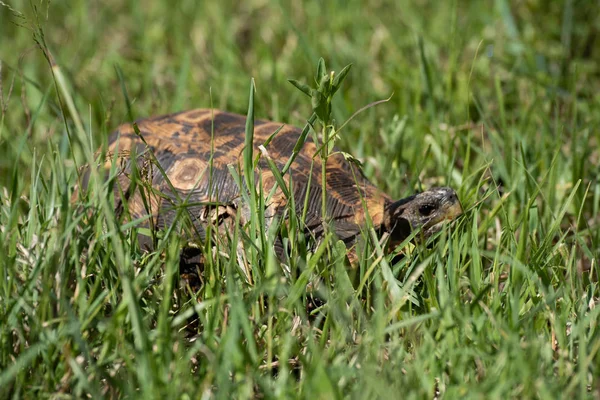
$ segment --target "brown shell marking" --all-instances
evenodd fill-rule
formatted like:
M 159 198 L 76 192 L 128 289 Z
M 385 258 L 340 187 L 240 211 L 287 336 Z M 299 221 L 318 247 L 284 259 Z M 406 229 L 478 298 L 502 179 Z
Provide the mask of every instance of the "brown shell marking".
M 150 212 L 153 216 L 155 228 L 167 226 L 175 216 L 174 206 L 178 197 L 183 200 L 189 196 L 189 203 L 201 204 L 188 207 L 188 212 L 198 231 L 202 234 L 204 230 L 199 220 L 206 203 L 233 204 L 239 197 L 239 190 L 227 167 L 230 163 L 241 168 L 245 136 L 245 116 L 209 109 L 199 109 L 142 120 L 137 122 L 141 134 L 168 177 L 177 194 L 172 189 L 156 166 L 148 168 L 148 156 L 146 146 L 135 133 L 131 124 L 121 125 L 109 138 L 109 154 L 117 154 L 123 168 L 118 180 L 123 194 L 128 192 L 131 169 L 130 154 L 135 152 L 139 169 L 144 170 L 155 194 L 151 203 L 151 211 L 146 209 L 139 194 L 129 195 L 128 208 L 132 218 L 142 218 Z M 366 201 L 370 216 L 375 226 L 382 224 L 385 204 L 391 200 L 387 195 L 374 186 L 349 162 L 339 152 L 329 156 L 327 160 L 327 211 L 336 232 L 341 239 L 356 235 L 365 221 L 361 197 Z M 294 197 L 299 213 L 304 202 L 313 163 L 306 222 L 307 228 L 317 234 L 321 231 L 321 162 L 317 147 L 310 138 L 305 144 L 289 171 L 293 183 Z M 268 154 L 280 169 L 288 159 L 301 133 L 299 128 L 258 119 L 255 123 L 254 142 L 254 153 L 259 154 L 258 146 L 263 144 L 277 129 L 282 128 L 266 148 Z M 263 191 L 266 196 L 276 181 L 265 161 L 258 164 L 262 175 Z M 286 201 L 282 191 L 278 189 L 269 206 L 271 214 L 283 212 Z M 213 157 L 213 168 L 211 176 L 209 165 L 211 152 Z M 110 167 L 112 161 L 109 156 L 105 166 Z

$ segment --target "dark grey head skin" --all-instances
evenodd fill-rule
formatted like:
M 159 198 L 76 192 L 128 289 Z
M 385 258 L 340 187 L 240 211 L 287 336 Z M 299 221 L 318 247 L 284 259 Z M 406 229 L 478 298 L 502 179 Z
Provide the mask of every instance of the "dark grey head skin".
M 390 245 L 394 246 L 405 240 L 411 233 L 415 229 L 421 228 L 421 235 L 426 238 L 430 236 L 441 229 L 445 221 L 449 221 L 461 215 L 463 211 L 457 195 L 453 189 L 446 187 L 432 189 L 397 201 L 389 204 L 386 208 L 384 224 L 386 230 L 390 235 Z

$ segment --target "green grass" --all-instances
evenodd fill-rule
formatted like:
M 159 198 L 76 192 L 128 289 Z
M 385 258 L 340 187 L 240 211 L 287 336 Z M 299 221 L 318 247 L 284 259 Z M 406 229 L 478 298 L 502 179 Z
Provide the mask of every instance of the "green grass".
M 136 1 L 0 2 L 1 115 L 0 120 L 0 398 L 132 397 L 137 398 L 263 397 L 272 398 L 435 398 L 600 398 L 600 351 L 598 267 L 600 187 L 599 177 L 600 107 L 600 7 L 593 1 L 372 1 L 285 2 L 281 1 L 153 2 L 141 8 Z M 83 200 L 71 201 L 78 168 L 90 162 L 113 128 L 131 119 L 198 107 L 214 107 L 247 114 L 251 77 L 256 87 L 252 104 L 255 116 L 303 126 L 312 112 L 310 100 L 286 80 L 293 78 L 310 85 L 319 56 L 336 72 L 349 63 L 354 65 L 331 104 L 337 128 L 362 106 L 394 96 L 358 115 L 340 132 L 336 145 L 363 161 L 366 176 L 396 199 L 439 184 L 456 187 L 467 213 L 431 247 L 418 246 L 398 262 L 365 254 L 355 271 L 343 263 L 344 249 L 329 236 L 316 250 L 299 240 L 286 271 L 269 252 L 275 231 L 265 231 L 259 195 L 251 227 L 236 230 L 230 243 L 243 242 L 250 275 L 241 270 L 234 245 L 221 244 L 220 254 L 208 258 L 200 291 L 191 295 L 180 285 L 178 274 L 180 240 L 175 229 L 161 233 L 160 252 L 148 255 L 135 247 L 135 229 L 116 218 L 108 184 L 97 181 Z M 286 234 L 293 239 L 301 229 L 293 219 Z M 56 65 L 51 68 L 42 48 L 49 49 Z M 307 311 L 316 296 L 322 299 L 310 316 Z

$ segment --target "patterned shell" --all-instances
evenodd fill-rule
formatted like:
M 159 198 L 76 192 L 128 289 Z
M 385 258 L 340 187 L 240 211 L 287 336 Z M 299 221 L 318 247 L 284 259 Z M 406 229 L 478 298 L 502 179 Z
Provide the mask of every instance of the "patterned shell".
M 153 228 L 160 229 L 170 225 L 177 213 L 176 204 L 187 197 L 187 210 L 197 232 L 204 237 L 206 211 L 217 204 L 241 209 L 242 217 L 249 215 L 250 209 L 241 200 L 239 187 L 228 168 L 231 164 L 239 172 L 243 167 L 246 116 L 208 109 L 198 109 L 169 115 L 139 120 L 137 124 L 143 140 L 135 133 L 132 124 L 123 124 L 110 137 L 106 167 L 110 166 L 116 153 L 119 185 L 115 185 L 117 210 L 123 210 L 125 197 L 131 218 L 136 219 L 151 215 Z M 363 198 L 374 225 L 381 225 L 385 206 L 391 202 L 388 196 L 370 183 L 355 165 L 335 149 L 326 163 L 327 213 L 331 225 L 341 239 L 350 239 L 357 235 L 365 221 Z M 322 230 L 321 215 L 321 161 L 317 147 L 309 136 L 284 179 L 291 184 L 297 213 L 301 213 L 308 192 L 305 227 L 317 237 Z M 295 127 L 263 120 L 255 120 L 254 155 L 262 154 L 255 174 L 257 185 L 262 179 L 263 193 L 267 196 L 276 181 L 259 147 L 279 129 L 265 149 L 280 171 L 287 162 L 301 134 L 301 130 Z M 288 201 L 281 190 L 277 189 L 264 212 L 267 217 L 282 214 Z M 133 156 L 143 182 L 155 190 L 145 190 L 143 185 L 137 185 L 130 191 Z M 153 153 L 161 168 L 150 162 L 149 151 Z M 212 172 L 210 167 L 212 154 Z

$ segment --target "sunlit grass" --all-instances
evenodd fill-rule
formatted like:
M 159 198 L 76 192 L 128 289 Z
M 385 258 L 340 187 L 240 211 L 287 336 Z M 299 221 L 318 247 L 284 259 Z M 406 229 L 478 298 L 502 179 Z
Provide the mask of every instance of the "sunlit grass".
M 0 397 L 200 397 L 204 395 L 240 397 L 522 398 L 589 397 L 599 396 L 600 341 L 597 272 L 600 197 L 598 149 L 600 74 L 594 36 L 599 12 L 591 2 L 494 2 L 495 6 L 457 0 L 448 2 L 308 2 L 181 2 L 174 6 L 157 2 L 141 8 L 134 2 L 11 3 L 0 7 L 0 38 L 1 82 L 0 157 Z M 136 225 L 114 214 L 112 180 L 94 178 L 89 189 L 72 197 L 80 166 L 95 164 L 95 153 L 118 124 L 147 116 L 210 105 L 244 114 L 273 119 L 304 127 L 312 112 L 310 100 L 286 80 L 293 78 L 312 87 L 315 62 L 322 56 L 335 72 L 352 63 L 352 69 L 331 104 L 331 124 L 337 128 L 362 106 L 393 97 L 353 118 L 340 132 L 335 144 L 362 161 L 366 176 L 396 199 L 433 186 L 448 185 L 457 189 L 466 213 L 432 245 L 408 246 L 403 257 L 379 257 L 374 230 L 364 229 L 365 246 L 354 269 L 344 259 L 345 247 L 330 235 L 318 244 L 300 240 L 302 220 L 294 216 L 279 232 L 265 225 L 259 192 L 246 192 L 254 211 L 250 226 L 235 230 L 206 261 L 199 290 L 190 294 L 179 276 L 180 231 L 186 226 L 184 208 L 177 224 L 158 235 L 158 251 L 147 255 L 136 246 Z M 294 244 L 284 266 L 270 250 L 277 234 Z M 215 242 L 205 242 L 202 251 L 211 255 Z M 255 177 L 237 172 L 239 184 Z M 240 260 L 237 243 L 241 241 L 244 251 Z

